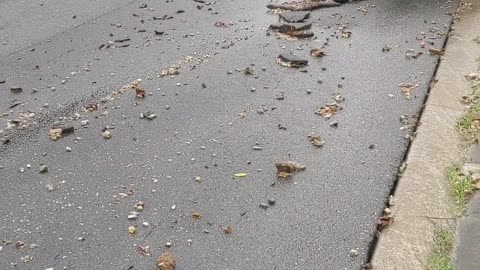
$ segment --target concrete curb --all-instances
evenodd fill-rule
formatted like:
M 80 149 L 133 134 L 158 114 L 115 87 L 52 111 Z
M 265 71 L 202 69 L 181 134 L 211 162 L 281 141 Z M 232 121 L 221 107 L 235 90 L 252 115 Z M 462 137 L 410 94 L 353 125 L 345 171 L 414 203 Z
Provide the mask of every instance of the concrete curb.
M 480 54 L 480 46 L 472 40 L 476 35 L 480 35 L 477 28 L 480 24 L 480 1 L 472 1 L 472 8 L 464 8 L 460 10 L 459 15 L 460 21 L 456 22 L 448 42 L 444 56 L 439 66 L 436 76 L 438 81 L 432 89 L 429 96 L 417 130 L 418 134 L 412 144 L 406 160 L 407 167 L 399 181 L 394 195 L 395 201 L 392 211 L 396 213 L 394 223 L 382 231 L 371 261 L 374 270 L 402 270 L 427 269 L 427 259 L 432 250 L 434 231 L 438 226 L 445 227 L 451 227 L 456 226 L 456 221 L 448 195 L 448 189 L 446 177 L 446 168 L 453 163 L 465 158 L 465 152 L 460 138 L 455 127 L 457 121 L 465 112 L 464 106 L 459 102 L 459 98 L 470 93 L 469 85 L 464 76 L 478 69 L 475 60 Z

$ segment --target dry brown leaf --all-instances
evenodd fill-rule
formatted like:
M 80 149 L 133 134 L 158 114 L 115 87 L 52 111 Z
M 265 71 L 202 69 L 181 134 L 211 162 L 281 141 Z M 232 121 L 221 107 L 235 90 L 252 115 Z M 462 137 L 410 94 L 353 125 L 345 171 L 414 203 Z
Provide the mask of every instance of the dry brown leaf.
M 320 115 L 326 118 L 329 118 L 336 114 L 342 108 L 336 103 L 331 103 L 333 104 L 328 104 L 323 106 L 317 111 L 314 113 Z
M 377 230 L 381 232 L 384 229 L 388 226 L 394 223 L 394 217 L 390 216 L 381 216 L 377 221 Z
M 410 100 L 411 98 L 412 93 L 415 88 L 416 87 L 412 84 L 408 83 L 403 83 L 405 84 L 401 84 L 401 91 L 403 95 L 404 95 L 407 100 Z
M 193 213 L 192 216 L 194 219 L 201 219 L 202 218 L 202 214 L 200 213 Z
M 229 226 L 225 227 L 223 227 L 223 230 L 225 234 L 232 234 L 233 233 L 233 229 Z
M 275 165 L 277 169 L 277 176 L 282 178 L 286 178 L 290 176 L 292 174 L 306 169 L 307 168 L 299 163 L 292 161 L 285 161 L 283 162 L 279 162 L 275 164 Z
M 167 252 L 165 252 L 158 257 L 156 265 L 157 269 L 158 270 L 174 270 L 176 267 L 176 263 L 175 259 L 171 253 Z
M 342 29 L 341 32 L 341 37 L 344 38 L 350 38 L 352 34 L 352 32 L 348 30 Z
M 252 68 L 248 67 L 247 66 L 244 70 L 244 74 L 247 75 L 254 75 L 254 70 Z
M 317 147 L 321 147 L 323 146 L 325 142 L 324 142 L 319 135 L 309 135 L 308 138 L 312 145 L 316 146 Z
M 324 50 L 321 48 L 315 48 L 310 51 L 310 54 L 315 57 L 322 57 L 326 55 Z
M 145 96 L 145 90 L 137 86 L 133 86 L 132 88 L 135 89 L 137 99 L 138 98 L 142 98 L 142 100 Z
M 429 48 L 429 54 L 432 55 L 437 55 L 439 56 L 444 55 L 444 50 L 435 48 Z
M 346 100 L 345 99 L 340 93 L 334 93 L 332 97 L 337 103 L 340 103 Z

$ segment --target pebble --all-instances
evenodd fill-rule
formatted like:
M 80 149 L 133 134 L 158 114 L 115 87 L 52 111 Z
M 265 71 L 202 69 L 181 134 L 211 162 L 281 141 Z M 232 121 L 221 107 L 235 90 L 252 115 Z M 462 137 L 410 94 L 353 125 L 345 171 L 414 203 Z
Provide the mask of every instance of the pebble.
M 262 148 L 258 146 L 253 147 L 254 150 L 262 150 Z
M 48 172 L 48 166 L 46 165 L 41 165 L 39 169 L 39 173 L 44 173 Z
M 46 187 L 48 191 L 54 191 L 55 189 L 55 187 L 53 185 L 49 184 L 47 184 Z
M 389 200 L 389 206 L 394 206 L 395 204 L 394 198 L 393 195 L 390 195 Z
M 84 127 L 88 125 L 89 124 L 89 120 L 82 120 L 80 123 L 80 125 Z
M 171 247 L 172 245 L 172 243 L 171 242 L 167 242 L 165 245 L 167 246 L 165 247 Z
M 176 205 L 172 205 L 174 206 L 171 206 L 171 210 L 175 210 L 176 209 Z
M 350 256 L 352 257 L 356 257 L 360 254 L 359 253 L 356 249 L 352 249 L 351 251 L 350 249 Z
M 193 240 L 192 239 L 188 239 L 187 242 L 190 246 L 193 242 Z
M 71 149 L 73 148 L 67 147 L 65 148 L 66 152 L 70 152 L 73 150 Z
M 143 222 L 142 224 L 144 227 L 148 227 L 151 225 L 147 222 Z
M 112 135 L 110 131 L 107 130 L 103 132 L 102 135 L 104 139 L 111 139 L 112 137 Z
M 269 205 L 265 203 L 261 203 L 259 206 L 260 208 L 265 209 L 269 208 Z

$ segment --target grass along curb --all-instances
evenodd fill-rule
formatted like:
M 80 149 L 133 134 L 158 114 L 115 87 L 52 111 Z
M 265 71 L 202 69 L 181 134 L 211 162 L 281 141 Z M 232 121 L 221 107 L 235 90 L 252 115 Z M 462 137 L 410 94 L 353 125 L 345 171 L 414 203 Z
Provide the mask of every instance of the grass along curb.
M 428 261 L 428 270 L 454 270 L 453 264 L 451 259 L 450 254 L 453 248 L 453 244 L 454 238 L 453 233 L 448 230 L 443 229 L 434 231 L 434 237 L 435 247 L 433 253 L 429 256 Z

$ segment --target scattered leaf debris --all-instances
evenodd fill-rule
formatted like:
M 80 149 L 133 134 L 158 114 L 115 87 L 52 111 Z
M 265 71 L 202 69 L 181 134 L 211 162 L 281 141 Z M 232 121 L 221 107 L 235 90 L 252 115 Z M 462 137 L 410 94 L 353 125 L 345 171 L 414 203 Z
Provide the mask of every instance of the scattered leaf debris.
M 322 106 L 319 110 L 318 109 L 315 113 L 325 118 L 329 118 L 336 114 L 338 111 L 342 109 L 339 105 L 338 103 L 333 103 Z
M 223 232 L 228 235 L 233 233 L 233 231 L 232 227 L 228 226 L 227 227 L 223 227 Z
M 401 91 L 402 93 L 407 100 L 410 100 L 413 92 L 416 86 L 414 84 L 408 83 L 402 83 L 401 85 L 400 83 Z
M 310 54 L 315 57 L 319 57 L 318 58 L 325 56 L 325 51 L 321 48 L 315 48 L 310 50 Z
M 192 216 L 193 218 L 198 220 L 202 218 L 202 214 L 197 212 L 198 213 L 193 213 Z
M 312 134 L 307 137 L 313 146 L 318 147 L 319 147 L 319 148 L 323 146 L 325 142 L 321 139 L 320 135 L 314 135 Z
M 309 11 L 317 9 L 340 6 L 342 4 L 332 1 L 292 1 L 287 3 L 281 4 L 268 4 L 267 7 L 269 9 L 276 9 L 294 11 Z
M 157 258 L 157 262 L 156 264 L 157 270 L 175 270 L 176 266 L 176 262 L 175 259 L 171 253 L 167 252 L 166 252 L 162 254 Z
M 299 163 L 292 161 L 285 161 L 283 162 L 279 162 L 275 164 L 275 165 L 277 169 L 277 176 L 281 178 L 286 178 L 295 173 L 301 171 L 303 171 L 307 168 Z
M 429 54 L 431 55 L 440 56 L 444 55 L 444 51 L 443 49 L 439 49 L 431 47 L 430 49 L 429 47 Z
M 237 173 L 233 175 L 238 178 L 246 177 L 248 175 L 245 173 Z
M 247 75 L 254 75 L 254 70 L 250 67 L 246 67 L 244 70 L 244 74 Z
M 308 60 L 298 57 L 290 53 L 291 54 L 280 54 L 277 59 L 277 63 L 281 65 L 281 66 L 298 68 L 301 67 L 305 66 L 308 64 Z

